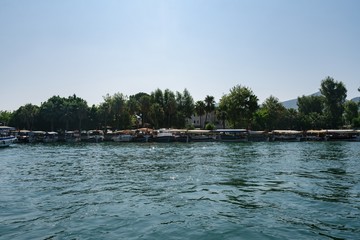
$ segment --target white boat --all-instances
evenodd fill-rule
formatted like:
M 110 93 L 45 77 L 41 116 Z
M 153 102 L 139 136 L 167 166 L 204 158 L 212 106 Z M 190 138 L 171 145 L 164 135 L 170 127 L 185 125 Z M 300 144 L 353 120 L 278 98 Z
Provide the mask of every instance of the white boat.
M 88 141 L 88 131 L 84 130 L 82 130 L 80 134 L 80 137 L 81 141 L 86 141 L 84 142 Z
M 188 143 L 190 140 L 190 138 L 188 134 L 187 135 L 187 130 L 185 129 L 170 129 L 169 132 L 171 132 L 174 137 L 174 141 L 179 142 L 184 142 Z
M 326 137 L 326 131 L 322 130 L 308 130 L 305 132 L 305 136 L 301 139 L 303 140 L 308 141 L 324 141 Z
M 9 146 L 15 142 L 16 138 L 16 137 L 11 134 L 11 131 L 15 130 L 15 128 L 6 126 L 0 126 L 0 147 L 5 147 Z
M 248 137 L 249 141 L 256 142 L 258 142 L 269 141 L 269 137 L 267 132 L 265 131 L 248 131 Z
M 44 135 L 43 141 L 44 143 L 48 143 L 57 142 L 58 140 L 58 133 L 56 132 L 46 132 L 45 137 Z
M 133 136 L 130 131 L 125 131 L 126 130 L 122 131 L 118 131 L 114 132 L 112 137 L 112 141 L 117 142 L 128 142 L 132 141 L 133 137 Z
M 29 138 L 30 138 L 31 131 L 27 130 L 22 130 L 18 131 L 16 136 L 17 138 L 17 142 L 20 143 L 28 143 L 30 142 Z
M 104 132 L 101 130 L 89 130 L 87 133 L 87 141 L 90 142 L 103 142 L 104 140 Z
M 132 141 L 135 142 L 151 142 L 153 138 L 153 130 L 148 128 L 142 128 L 135 130 L 135 131 L 133 135 Z
M 326 133 L 325 140 L 330 141 L 360 141 L 360 134 L 357 130 L 349 129 L 329 129 L 327 130 L 322 130 Z
M 29 142 L 32 143 L 40 142 L 44 142 L 44 140 L 46 133 L 45 131 L 32 131 L 31 133 L 30 131 L 29 138 Z
M 81 137 L 79 131 L 65 131 L 65 141 L 68 142 L 79 142 L 81 141 Z
M 188 129 L 187 134 L 192 142 L 211 142 L 216 140 L 216 136 L 212 131 L 208 130 L 189 130 Z
M 217 134 L 217 140 L 223 142 L 244 142 L 248 141 L 248 131 L 245 129 L 218 129 L 213 131 Z
M 303 137 L 303 133 L 302 131 L 290 130 L 274 130 L 271 132 L 270 139 L 272 141 L 279 141 L 292 142 L 296 142 L 301 141 L 302 137 Z
M 154 133 L 153 141 L 156 142 L 173 142 L 175 141 L 175 137 L 172 132 L 168 129 L 158 129 L 160 130 L 156 130 Z

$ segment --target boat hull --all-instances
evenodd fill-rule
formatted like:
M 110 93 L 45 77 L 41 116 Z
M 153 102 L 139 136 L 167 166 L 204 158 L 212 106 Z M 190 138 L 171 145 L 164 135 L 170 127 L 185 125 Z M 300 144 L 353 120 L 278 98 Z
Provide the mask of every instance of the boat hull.
M 7 147 L 11 145 L 15 142 L 16 138 L 12 136 L 8 136 L 10 137 L 1 137 L 0 140 L 0 147 Z
M 173 142 L 175 141 L 175 137 L 173 136 L 156 136 L 158 137 L 154 137 L 153 140 L 155 142 L 166 142 L 164 143 L 169 142 Z

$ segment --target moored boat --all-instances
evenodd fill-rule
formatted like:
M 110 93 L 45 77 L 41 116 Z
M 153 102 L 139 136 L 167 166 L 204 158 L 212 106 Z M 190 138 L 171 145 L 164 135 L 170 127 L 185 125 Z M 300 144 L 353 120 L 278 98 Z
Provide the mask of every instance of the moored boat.
M 30 141 L 30 137 L 31 131 L 27 130 L 19 130 L 16 134 L 18 144 L 19 143 L 29 143 Z
M 248 131 L 248 140 L 254 142 L 270 141 L 269 140 L 269 136 L 267 132 L 265 131 Z
M 213 131 L 217 134 L 217 140 L 223 142 L 244 142 L 248 141 L 248 131 L 245 129 L 218 129 Z
M 15 128 L 6 126 L 0 126 L 0 147 L 7 147 L 11 145 L 15 142 L 16 138 L 15 136 L 11 134 L 11 131 L 15 130 Z
M 80 132 L 78 131 L 65 131 L 65 142 L 80 142 L 81 140 Z
M 174 138 L 174 141 L 179 142 L 189 142 L 190 140 L 189 135 L 188 137 L 187 130 L 185 129 L 170 129 L 169 131 L 173 134 Z
M 80 137 L 81 141 L 87 142 L 88 140 L 88 131 L 84 130 L 83 129 L 80 133 Z
M 303 135 L 303 133 L 302 131 L 290 130 L 274 130 L 271 132 L 270 139 L 272 141 L 300 141 Z
M 189 137 L 191 142 L 212 142 L 216 140 L 216 135 L 210 130 L 189 130 L 188 129 L 187 134 Z
M 304 141 L 324 141 L 326 137 L 326 131 L 324 130 L 307 130 L 305 133 L 305 134 L 302 139 Z
M 132 141 L 133 137 L 133 136 L 130 130 L 124 130 L 122 131 L 116 131 L 114 132 L 112 137 L 111 140 L 115 142 L 128 142 Z
M 169 129 L 161 129 L 154 131 L 153 141 L 156 142 L 173 142 L 175 141 L 175 137 Z
M 101 130 L 89 130 L 87 133 L 87 139 L 85 139 L 89 142 L 103 142 L 104 140 L 104 132 Z
M 44 142 L 44 140 L 46 133 L 45 131 L 32 131 L 29 136 L 29 142 L 31 143 L 35 143 Z
M 58 140 L 58 133 L 56 132 L 46 132 L 45 137 L 44 135 L 43 141 L 44 143 L 48 143 L 57 142 Z
M 324 130 L 326 134 L 325 139 L 328 141 L 360 141 L 360 134 L 357 130 L 349 129 L 327 129 L 329 130 Z
M 135 130 L 132 141 L 135 142 L 151 142 L 153 138 L 153 130 L 148 128 L 142 128 Z

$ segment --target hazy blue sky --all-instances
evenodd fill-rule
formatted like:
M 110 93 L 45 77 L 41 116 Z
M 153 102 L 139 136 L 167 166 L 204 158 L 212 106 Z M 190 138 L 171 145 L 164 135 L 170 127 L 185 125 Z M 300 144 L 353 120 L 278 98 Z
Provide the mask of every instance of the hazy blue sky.
M 206 95 L 213 95 L 217 101 L 233 87 L 238 84 L 251 88 L 262 102 L 272 94 L 282 101 L 313 93 L 319 90 L 321 80 L 328 76 L 345 83 L 350 98 L 360 95 L 356 90 L 360 85 L 360 0 L 216 0 L 183 0 L 115 1 L 67 0 L 52 1 L 42 0 L 0 0 L 0 110 L 14 110 L 27 103 L 39 105 L 53 95 L 68 96 L 74 94 L 86 100 L 89 105 L 101 103 L 104 95 L 118 92 L 128 95 L 168 88 L 173 91 L 182 91 L 186 87 L 196 100 L 203 100 Z

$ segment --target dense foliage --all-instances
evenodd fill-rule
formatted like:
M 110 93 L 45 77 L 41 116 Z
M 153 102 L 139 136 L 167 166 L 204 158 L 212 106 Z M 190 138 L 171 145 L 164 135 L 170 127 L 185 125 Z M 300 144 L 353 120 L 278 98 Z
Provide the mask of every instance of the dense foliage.
M 260 105 L 257 97 L 250 88 L 239 85 L 233 87 L 228 94 L 223 95 L 217 105 L 213 96 L 208 95 L 202 100 L 195 102 L 187 89 L 182 92 L 174 92 L 168 89 L 163 90 L 157 89 L 149 94 L 141 92 L 128 97 L 119 92 L 113 95 L 107 94 L 99 105 L 88 106 L 85 100 L 75 95 L 67 97 L 53 96 L 39 106 L 29 103 L 12 112 L 6 111 L 0 111 L 0 122 L 5 125 L 13 126 L 19 129 L 57 131 L 65 130 L 102 129 L 126 129 L 143 127 L 162 128 L 194 128 L 193 122 L 187 120 L 194 116 L 200 117 L 200 128 L 208 129 L 221 128 L 245 128 L 255 130 L 293 129 L 301 130 L 350 127 L 359 128 L 360 124 L 359 104 L 351 101 L 346 101 L 347 90 L 344 84 L 334 80 L 330 76 L 321 81 L 320 90 L 321 96 L 302 96 L 298 98 L 298 109 L 286 109 L 275 96 L 270 96 Z

